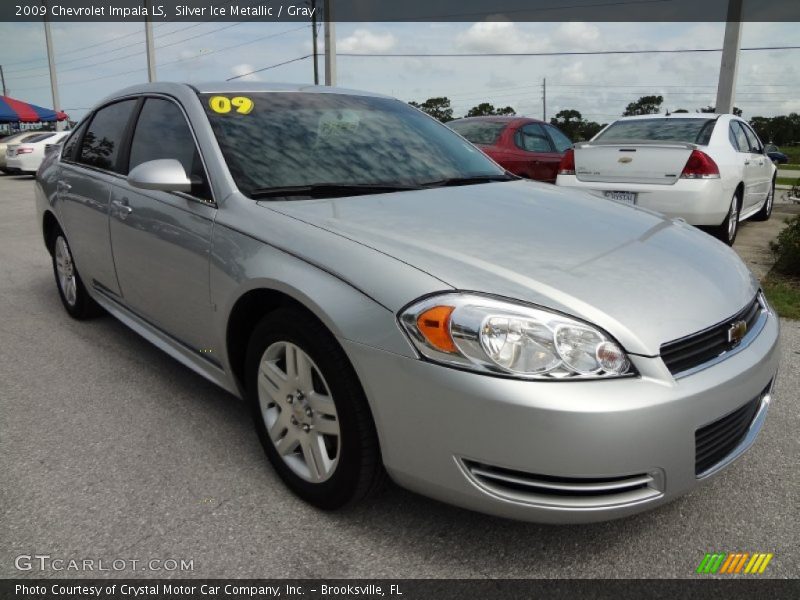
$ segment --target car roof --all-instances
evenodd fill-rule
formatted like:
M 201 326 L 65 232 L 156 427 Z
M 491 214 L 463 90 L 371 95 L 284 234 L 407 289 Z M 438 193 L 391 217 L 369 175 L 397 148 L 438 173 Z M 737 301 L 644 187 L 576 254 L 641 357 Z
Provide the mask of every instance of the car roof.
M 668 119 L 672 118 L 693 119 L 715 119 L 723 115 L 723 113 L 670 113 L 669 115 L 657 113 L 658 114 L 652 114 L 629 116 L 623 116 L 615 120 L 618 121 L 636 120 L 649 119 Z M 726 115 L 730 117 L 734 115 Z
M 326 93 L 389 98 L 389 96 L 358 90 L 329 86 L 319 86 L 304 84 L 295 84 L 283 83 L 238 81 L 230 81 L 197 83 L 161 82 L 140 84 L 128 87 L 118 91 L 104 99 L 103 102 L 124 96 L 139 94 L 152 93 L 181 94 L 190 91 L 197 93 L 259 93 L 263 92 L 286 93 Z
M 487 122 L 510 123 L 528 123 L 532 122 L 541 123 L 545 123 L 542 120 L 533 118 L 515 115 L 492 115 L 488 116 L 464 117 L 463 118 L 455 119 L 450 122 Z

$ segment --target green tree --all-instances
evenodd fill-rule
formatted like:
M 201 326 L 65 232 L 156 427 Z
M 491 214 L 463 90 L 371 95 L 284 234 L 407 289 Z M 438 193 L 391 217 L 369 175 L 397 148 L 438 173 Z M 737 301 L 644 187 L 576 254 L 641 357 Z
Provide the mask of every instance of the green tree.
M 473 107 L 467 112 L 466 117 L 502 115 L 515 115 L 516 111 L 512 107 L 508 106 L 501 108 L 495 108 L 491 103 L 485 102 Z
M 585 122 L 581 129 L 580 138 L 574 141 L 583 141 L 588 140 L 592 138 L 604 128 L 605 128 L 607 124 L 600 124 L 596 122 L 591 121 Z
M 586 123 L 580 112 L 574 109 L 563 109 L 550 119 L 550 123 L 558 128 L 568 137 L 572 140 L 578 140 L 582 137 L 581 134 L 583 128 Z
M 704 113 L 716 113 L 716 107 L 710 105 L 703 108 L 699 108 L 697 112 Z M 733 107 L 733 115 L 741 117 L 743 113 L 742 109 L 737 107 Z
M 550 123 L 558 128 L 568 137 L 574 141 L 583 141 L 591 139 L 595 135 L 605 126 L 595 122 L 584 119 L 581 113 L 574 109 L 563 109 L 550 119 Z
M 433 97 L 420 104 L 414 101 L 409 102 L 410 105 L 420 109 L 424 112 L 442 122 L 447 122 L 453 120 L 453 111 L 450 99 L 446 97 Z
M 663 101 L 663 96 L 651 95 L 653 96 L 642 96 L 636 101 L 628 104 L 622 116 L 627 116 L 651 114 L 656 114 L 660 113 L 660 108 Z

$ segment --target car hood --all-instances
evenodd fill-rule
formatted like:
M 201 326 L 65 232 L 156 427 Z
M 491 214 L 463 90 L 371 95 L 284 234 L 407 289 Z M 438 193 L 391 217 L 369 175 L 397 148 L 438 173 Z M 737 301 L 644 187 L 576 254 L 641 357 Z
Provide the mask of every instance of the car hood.
M 577 191 L 529 181 L 515 181 L 321 200 L 265 202 L 261 205 L 365 245 L 427 273 L 456 288 L 508 297 L 555 309 L 597 324 L 619 340 L 629 352 L 655 356 L 663 343 L 697 332 L 727 319 L 747 305 L 757 292 L 758 283 L 733 250 L 690 225 L 645 210 L 625 206 Z M 336 266 L 343 275 L 360 265 Z

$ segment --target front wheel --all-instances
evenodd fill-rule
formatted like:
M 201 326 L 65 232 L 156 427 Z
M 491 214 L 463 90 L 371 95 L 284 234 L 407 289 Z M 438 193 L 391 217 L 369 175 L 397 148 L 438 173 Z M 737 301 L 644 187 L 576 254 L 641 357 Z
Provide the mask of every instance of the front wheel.
M 375 428 L 365 395 L 354 371 L 342 349 L 327 329 L 302 311 L 292 308 L 282 308 L 266 316 L 253 331 L 247 352 L 247 394 L 250 401 L 259 438 L 272 465 L 285 484 L 302 499 L 320 508 L 335 509 L 362 499 L 378 490 L 385 477 Z
M 758 221 L 766 221 L 770 218 L 774 203 L 775 187 L 775 180 L 773 178 L 770 189 L 764 203 L 758 213 L 753 216 L 751 220 Z
M 728 213 L 723 221 L 720 225 L 710 229 L 711 234 L 728 245 L 732 246 L 736 238 L 738 230 L 741 202 L 740 193 L 737 191 L 732 198 Z

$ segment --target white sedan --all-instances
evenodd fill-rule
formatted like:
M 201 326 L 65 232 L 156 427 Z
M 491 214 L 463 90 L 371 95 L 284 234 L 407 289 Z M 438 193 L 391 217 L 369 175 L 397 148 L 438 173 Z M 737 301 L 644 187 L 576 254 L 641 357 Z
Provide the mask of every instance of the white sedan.
M 24 143 L 8 145 L 6 149 L 6 169 L 11 172 L 21 172 L 27 174 L 35 174 L 42 162 L 45 156 L 47 146 L 59 143 L 71 132 L 67 131 L 61 132 L 45 132 L 31 138 L 26 139 Z
M 733 245 L 740 221 L 745 219 L 766 220 L 771 214 L 774 197 L 776 168 L 765 152 L 765 147 L 747 122 L 733 115 L 679 113 L 670 115 L 647 115 L 623 118 L 610 124 L 590 141 L 576 144 L 562 159 L 556 183 L 561 186 L 581 188 L 597 196 L 651 209 L 672 217 L 680 217 L 692 225 L 703 226 L 724 242 Z

